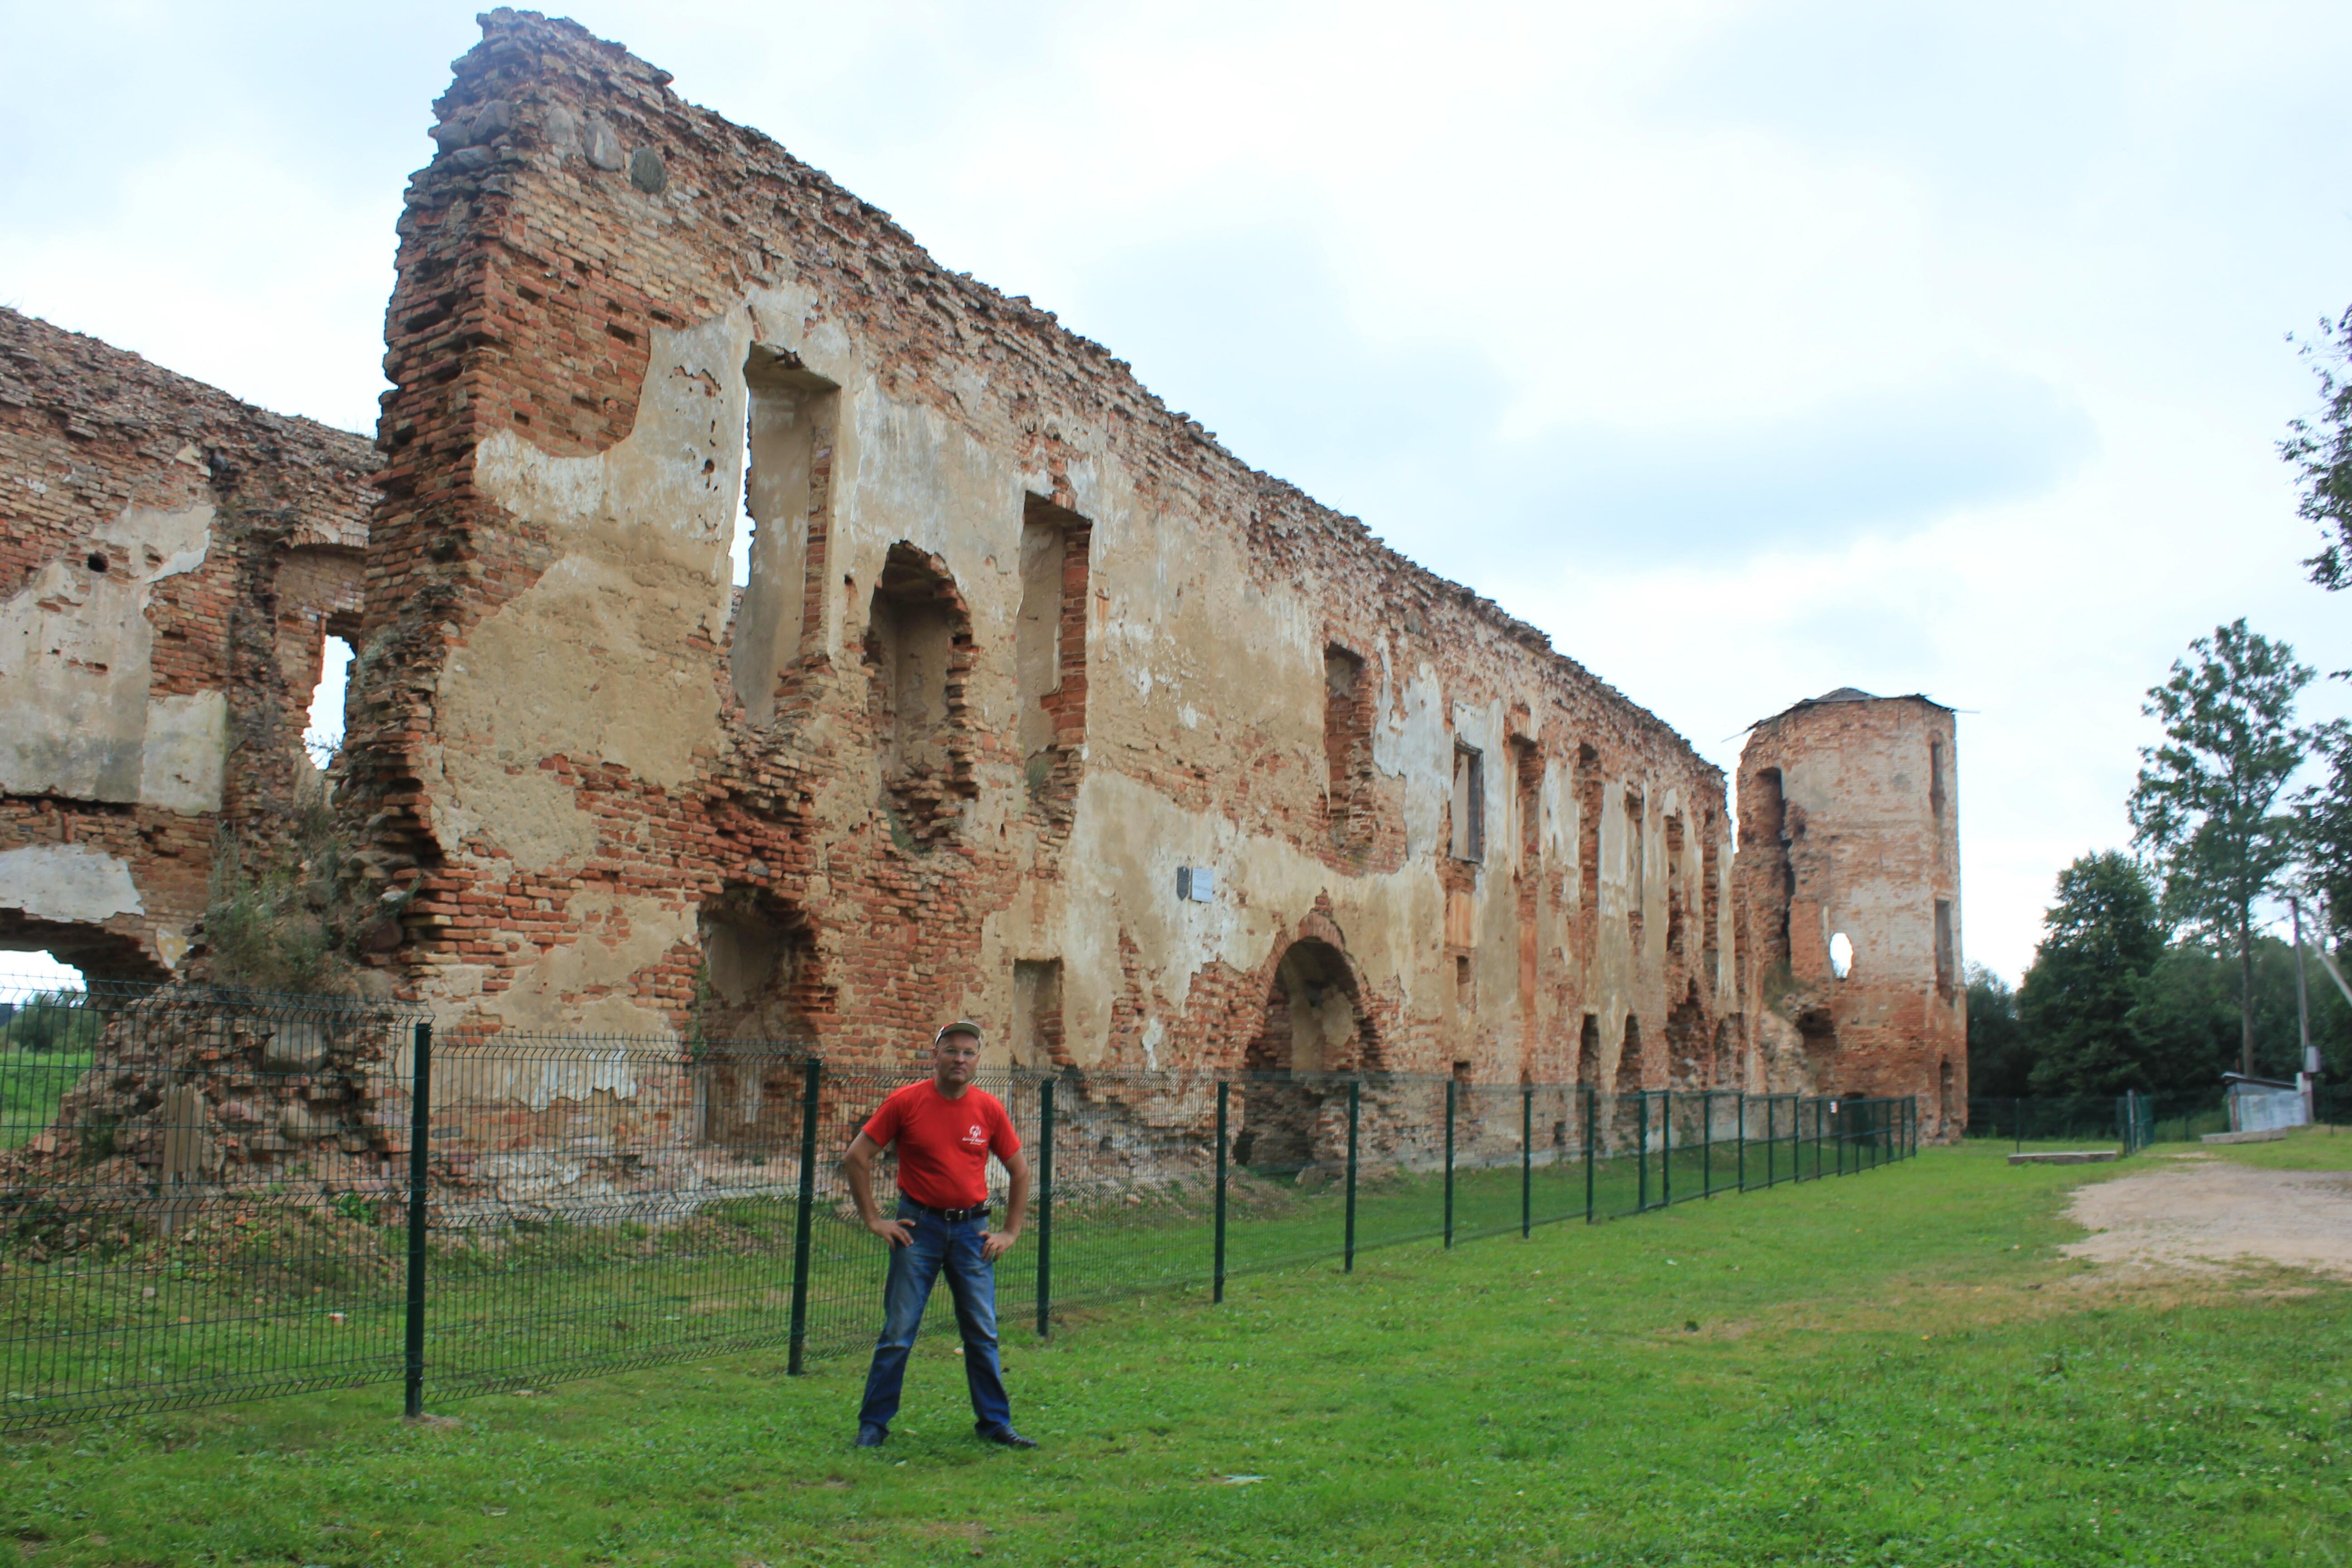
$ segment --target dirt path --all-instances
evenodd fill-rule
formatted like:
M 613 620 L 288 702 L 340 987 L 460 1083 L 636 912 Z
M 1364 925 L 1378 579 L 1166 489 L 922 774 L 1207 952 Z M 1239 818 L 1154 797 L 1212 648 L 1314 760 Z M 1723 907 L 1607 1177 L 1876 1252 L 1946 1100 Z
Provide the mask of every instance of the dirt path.
M 2255 1168 L 2208 1157 L 2189 1156 L 2168 1169 L 2084 1186 L 2076 1192 L 2067 1216 L 2095 1234 L 2062 1249 L 2069 1255 L 2105 1263 L 2218 1273 L 2235 1261 L 2270 1262 L 2352 1279 L 2352 1173 L 2293 1172 Z

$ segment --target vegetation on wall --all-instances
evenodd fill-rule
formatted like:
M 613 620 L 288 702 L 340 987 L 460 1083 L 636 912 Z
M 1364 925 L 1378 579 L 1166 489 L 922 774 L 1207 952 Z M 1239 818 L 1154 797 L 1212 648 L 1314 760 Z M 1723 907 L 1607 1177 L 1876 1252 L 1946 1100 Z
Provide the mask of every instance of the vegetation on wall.
M 213 983 L 232 988 L 323 995 L 358 995 L 369 973 L 356 960 L 362 941 L 388 917 L 362 855 L 354 852 L 331 805 L 320 800 L 299 808 L 283 848 L 261 851 L 227 831 L 216 842 L 208 905 L 199 928 Z

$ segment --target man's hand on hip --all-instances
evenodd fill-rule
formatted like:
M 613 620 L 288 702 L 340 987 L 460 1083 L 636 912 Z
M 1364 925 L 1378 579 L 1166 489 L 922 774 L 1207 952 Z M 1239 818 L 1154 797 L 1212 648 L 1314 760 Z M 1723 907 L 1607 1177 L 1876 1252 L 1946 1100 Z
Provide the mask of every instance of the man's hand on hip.
M 989 1232 L 984 1236 L 982 1247 L 982 1261 L 992 1263 L 1012 1248 L 1017 1241 L 1020 1232 L 1016 1229 Z
M 899 1219 L 882 1220 L 877 1219 L 866 1222 L 869 1231 L 893 1247 L 909 1246 L 912 1238 L 912 1227 L 909 1222 Z

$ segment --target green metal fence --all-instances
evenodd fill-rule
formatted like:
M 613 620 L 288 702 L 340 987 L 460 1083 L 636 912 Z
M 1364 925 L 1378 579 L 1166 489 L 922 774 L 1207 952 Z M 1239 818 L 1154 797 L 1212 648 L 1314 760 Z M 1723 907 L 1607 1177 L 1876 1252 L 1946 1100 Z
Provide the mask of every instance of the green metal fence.
M 18 1008 L 0 1036 L 0 1428 L 312 1389 L 398 1381 L 406 1405 L 764 1345 L 785 1348 L 791 1368 L 868 1343 L 877 1322 L 884 1248 L 866 1232 L 834 1163 L 879 1100 L 923 1069 L 829 1062 L 793 1043 L 447 1034 L 401 1010 L 318 999 L 100 989 Z M 1233 1279 L 1424 1240 L 1444 1245 L 1868 1171 L 1916 1152 L 1912 1101 L 1471 1083 L 1443 1076 L 997 1071 L 980 1084 L 1004 1100 L 1032 1159 L 1031 1231 L 999 1269 L 1000 1321 L 1049 1333 L 1058 1309 L 1197 1286 L 1220 1300 Z
M 2159 1097 L 2136 1091 L 2112 1096 L 1970 1099 L 1966 1135 L 1969 1139 L 2006 1142 L 2021 1151 L 2030 1144 L 2063 1145 L 2115 1144 L 2126 1156 L 2158 1142 L 2190 1142 L 2205 1133 L 2229 1131 L 2229 1111 L 2220 1090 L 2206 1094 Z

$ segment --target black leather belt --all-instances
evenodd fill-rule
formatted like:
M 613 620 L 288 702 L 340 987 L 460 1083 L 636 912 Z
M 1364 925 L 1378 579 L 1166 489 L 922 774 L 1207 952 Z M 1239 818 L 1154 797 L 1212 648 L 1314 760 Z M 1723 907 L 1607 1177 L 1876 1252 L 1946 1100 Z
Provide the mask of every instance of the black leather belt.
M 926 1204 L 902 1194 L 902 1200 L 920 1211 L 950 1223 L 958 1223 L 973 1219 L 986 1219 L 991 1208 L 986 1204 L 974 1207 L 957 1209 L 946 1209 Z

